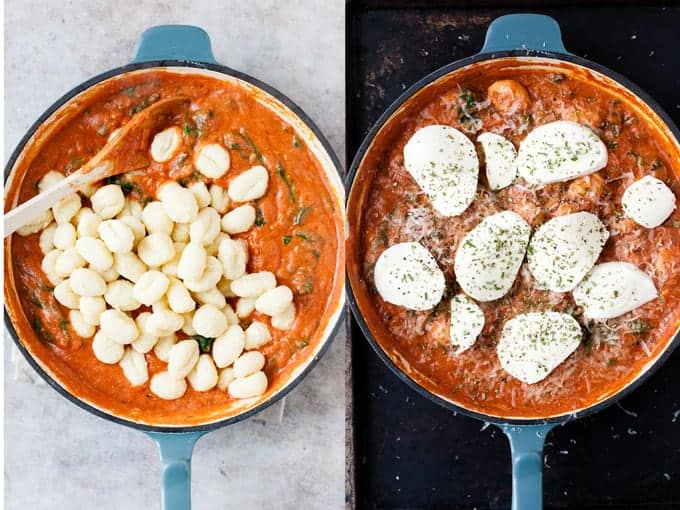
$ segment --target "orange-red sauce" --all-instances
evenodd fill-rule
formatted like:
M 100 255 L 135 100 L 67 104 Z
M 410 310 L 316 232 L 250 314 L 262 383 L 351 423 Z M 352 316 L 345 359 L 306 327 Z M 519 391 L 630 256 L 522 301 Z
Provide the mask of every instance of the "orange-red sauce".
M 259 101 L 255 91 L 242 85 L 213 78 L 162 71 L 149 71 L 116 78 L 96 87 L 79 105 L 77 113 L 37 148 L 14 170 L 24 177 L 19 190 L 20 203 L 35 195 L 37 181 L 51 169 L 71 173 L 101 149 L 112 131 L 126 123 L 135 114 L 157 99 L 181 95 L 191 98 L 190 110 L 173 121 L 183 129 L 183 148 L 169 163 L 157 163 L 148 158 L 125 162 L 125 187 L 132 196 L 144 202 L 154 196 L 159 184 L 171 178 L 187 184 L 197 179 L 227 187 L 231 179 L 256 164 L 264 164 L 271 174 L 266 195 L 254 204 L 259 211 L 257 224 L 247 232 L 234 237 L 246 240 L 249 247 L 248 272 L 273 271 L 279 283 L 293 289 L 297 314 L 293 328 L 285 332 L 270 327 L 273 340 L 261 349 L 266 358 L 265 372 L 270 384 L 265 398 L 286 383 L 291 372 L 314 354 L 341 293 L 344 252 L 342 212 L 321 163 L 291 126 Z M 41 269 L 42 254 L 38 246 L 38 233 L 25 238 L 15 234 L 11 239 L 11 257 L 6 257 L 6 273 L 13 271 L 15 285 L 6 284 L 6 299 L 21 341 L 73 393 L 118 416 L 151 423 L 194 424 L 234 414 L 231 396 L 216 388 L 207 392 L 196 392 L 190 387 L 182 398 L 167 402 L 150 393 L 148 384 L 132 388 L 117 365 L 104 365 L 94 357 L 90 339 L 79 338 L 68 322 L 68 310 L 56 302 L 50 284 Z M 230 149 L 231 165 L 226 175 L 213 181 L 198 174 L 192 166 L 192 152 L 198 143 L 220 142 Z M 147 354 L 150 376 L 166 367 L 152 352 Z M 268 324 L 268 318 L 255 312 L 243 325 L 258 318 Z M 15 188 L 8 193 L 9 199 L 17 194 Z
M 350 279 L 360 307 L 374 336 L 392 359 L 421 385 L 471 410 L 502 417 L 547 417 L 582 409 L 617 392 L 668 344 L 680 324 L 680 208 L 662 226 L 649 230 L 622 216 L 621 197 L 627 186 L 648 173 L 662 179 L 680 197 L 680 154 L 667 133 L 661 132 L 632 94 L 610 89 L 583 69 L 556 64 L 552 68 L 520 67 L 507 60 L 479 65 L 453 73 L 422 91 L 397 112 L 378 134 L 363 161 L 349 201 L 350 246 L 348 263 Z M 377 258 L 387 247 L 398 242 L 419 241 L 433 253 L 447 278 L 447 297 L 459 291 L 453 271 L 453 259 L 460 239 L 486 216 L 504 210 L 514 210 L 535 228 L 553 217 L 579 211 L 591 211 L 605 222 L 611 235 L 598 262 L 615 260 L 630 261 L 653 277 L 660 298 L 603 325 L 585 321 L 569 293 L 554 293 L 535 289 L 532 277 L 524 265 L 508 295 L 494 302 L 479 303 L 485 314 L 485 328 L 472 349 L 456 356 L 449 339 L 449 300 L 445 298 L 433 311 L 415 312 L 384 302 L 375 289 L 372 271 Z M 403 146 L 417 129 L 431 124 L 445 124 L 464 131 L 473 141 L 483 131 L 497 132 L 517 145 L 532 128 L 558 119 L 572 120 L 591 127 L 610 148 L 607 167 L 591 176 L 533 190 L 523 181 L 498 192 L 489 191 L 482 164 L 476 199 L 465 213 L 449 219 L 439 216 L 403 165 Z M 531 386 L 512 377 L 500 367 L 495 347 L 505 321 L 520 313 L 550 310 L 573 313 L 585 328 L 581 347 L 544 380 Z M 512 113 L 500 111 L 487 96 L 488 86 L 500 79 L 517 80 L 529 94 L 529 106 L 518 108 Z

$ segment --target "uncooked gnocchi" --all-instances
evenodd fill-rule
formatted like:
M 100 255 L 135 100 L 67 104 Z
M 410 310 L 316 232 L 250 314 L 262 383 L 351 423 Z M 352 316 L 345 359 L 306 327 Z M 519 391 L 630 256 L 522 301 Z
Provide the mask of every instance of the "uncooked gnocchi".
M 229 168 L 230 164 L 230 157 L 228 151 L 218 144 L 207 144 L 198 148 L 194 155 L 194 164 L 197 170 L 205 176 L 212 179 L 216 179 L 223 176 Z
M 231 200 L 235 202 L 245 202 L 255 200 L 261 198 L 265 193 L 267 188 L 269 177 L 268 171 L 262 166 L 257 165 L 239 175 L 231 181 L 228 190 L 228 194 Z

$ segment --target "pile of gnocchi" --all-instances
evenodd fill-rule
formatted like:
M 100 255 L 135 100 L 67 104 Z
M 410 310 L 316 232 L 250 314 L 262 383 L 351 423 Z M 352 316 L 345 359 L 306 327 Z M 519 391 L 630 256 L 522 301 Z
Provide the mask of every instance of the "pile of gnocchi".
M 125 195 L 120 184 L 94 186 L 66 198 L 40 218 L 18 231 L 22 236 L 39 233 L 39 245 L 43 254 L 42 271 L 54 287 L 54 297 L 69 310 L 69 324 L 80 337 L 92 340 L 90 345 L 96 359 L 105 364 L 118 364 L 131 386 L 148 385 L 155 396 L 169 400 L 181 398 L 187 390 L 187 381 L 195 391 L 204 392 L 217 387 L 237 399 L 257 397 L 266 391 L 265 356 L 258 350 L 272 339 L 270 328 L 289 330 L 297 317 L 293 294 L 289 287 L 277 284 L 276 275 L 267 271 L 246 273 L 249 254 L 247 242 L 229 237 L 247 231 L 255 224 L 256 209 L 247 202 L 261 198 L 267 191 L 269 176 L 264 166 L 254 166 L 232 179 L 227 189 L 198 180 L 185 187 L 170 179 L 157 188 L 157 199 L 144 203 Z M 194 167 L 209 180 L 223 176 L 229 168 L 229 152 L 219 144 L 206 144 L 194 152 Z M 155 135 L 149 153 L 156 162 L 168 161 L 178 150 L 181 133 L 175 126 Z M 42 192 L 66 177 L 54 170 L 43 177 L 37 186 Z M 168 367 L 150 377 L 146 356 L 153 354 Z M 269 323 L 247 319 L 255 310 L 271 318 Z

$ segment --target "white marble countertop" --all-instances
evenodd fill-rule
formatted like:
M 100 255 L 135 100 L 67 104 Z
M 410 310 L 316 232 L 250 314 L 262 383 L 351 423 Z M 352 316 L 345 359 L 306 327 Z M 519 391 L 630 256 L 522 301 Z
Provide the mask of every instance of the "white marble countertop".
M 131 60 L 139 34 L 150 26 L 169 23 L 192 24 L 203 27 L 210 34 L 216 60 L 260 79 L 282 91 L 306 111 L 328 137 L 338 155 L 344 160 L 344 1 L 299 0 L 293 8 L 276 1 L 201 1 L 186 2 L 127 0 L 75 0 L 60 2 L 8 0 L 5 4 L 5 160 L 36 118 L 65 92 L 90 77 Z M 287 396 L 281 422 L 256 417 L 206 435 L 197 443 L 194 453 L 192 492 L 194 509 L 238 508 L 243 509 L 275 508 L 336 509 L 344 507 L 344 333 L 339 334 L 328 353 L 305 380 Z M 142 433 L 97 418 L 73 405 L 45 385 L 13 380 L 10 362 L 11 340 L 5 331 L 5 507 L 9 509 L 40 508 L 81 509 L 160 508 L 160 467 L 153 442 Z

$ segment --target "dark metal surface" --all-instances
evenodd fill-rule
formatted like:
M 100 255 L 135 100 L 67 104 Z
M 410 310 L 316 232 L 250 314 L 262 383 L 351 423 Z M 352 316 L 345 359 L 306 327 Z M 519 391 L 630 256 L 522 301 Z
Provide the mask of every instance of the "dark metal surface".
M 355 465 L 357 485 L 352 497 L 358 508 L 509 508 L 510 474 L 508 448 L 504 438 L 493 426 L 480 432 L 480 422 L 454 415 L 417 395 L 393 375 L 372 352 L 357 326 L 353 323 Z M 546 508 L 680 508 L 680 401 L 677 390 L 680 386 L 680 357 L 676 354 L 649 382 L 622 403 L 595 416 L 556 429 L 548 439 L 546 450 L 545 497 Z M 440 66 L 475 53 L 481 46 L 487 24 L 495 17 L 520 9 L 467 8 L 390 8 L 380 5 L 348 4 L 348 147 L 350 159 L 374 121 L 404 89 Z M 531 9 L 555 17 L 561 25 L 567 50 L 599 62 L 631 78 L 659 101 L 676 123 L 680 123 L 680 73 L 676 65 L 680 11 L 677 7 L 590 7 L 571 8 Z

